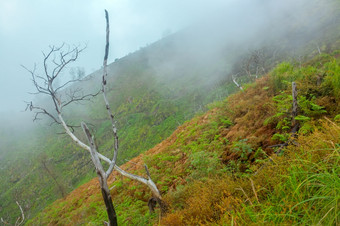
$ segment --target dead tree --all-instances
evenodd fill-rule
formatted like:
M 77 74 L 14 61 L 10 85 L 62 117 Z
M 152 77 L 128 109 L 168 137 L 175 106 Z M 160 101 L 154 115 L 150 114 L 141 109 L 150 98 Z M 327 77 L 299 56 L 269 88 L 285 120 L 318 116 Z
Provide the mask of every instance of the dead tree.
M 22 225 L 25 219 L 25 216 L 22 208 L 18 201 L 16 201 L 16 203 L 18 206 L 20 210 L 21 214 L 22 215 L 18 217 L 14 225 L 17 226 L 18 226 Z M 1 217 L 0 219 L 3 224 L 6 225 L 10 225 L 10 223 L 6 221 Z
M 56 81 L 62 72 L 70 63 L 75 61 L 84 49 L 77 46 L 71 49 L 69 47 L 64 52 L 65 46 L 57 47 L 51 46 L 49 52 L 44 54 L 44 77 L 36 73 L 36 67 L 32 70 L 25 68 L 31 75 L 33 83 L 37 91 L 35 94 L 43 94 L 49 97 L 53 105 L 53 110 L 49 110 L 41 106 L 37 106 L 31 102 L 27 103 L 27 108 L 35 113 L 34 120 L 40 119 L 41 115 L 47 116 L 56 124 L 61 125 L 67 135 L 80 147 L 90 152 L 92 161 L 95 165 L 96 171 L 100 184 L 102 194 L 106 207 L 109 220 L 109 225 L 117 225 L 117 219 L 108 185 L 107 180 L 114 169 L 122 175 L 134 180 L 136 180 L 148 186 L 152 192 L 153 196 L 152 200 L 155 200 L 160 206 L 163 214 L 166 210 L 166 205 L 157 187 L 151 178 L 146 165 L 145 167 L 147 178 L 132 174 L 125 171 L 116 165 L 116 161 L 118 153 L 119 144 L 115 119 L 106 96 L 107 74 L 107 62 L 109 51 L 109 20 L 107 11 L 105 9 L 106 27 L 106 37 L 105 52 L 103 64 L 102 88 L 99 92 L 92 94 L 83 94 L 81 89 L 77 89 L 73 91 L 68 92 L 65 99 L 65 89 L 70 87 L 74 83 L 78 83 L 83 80 L 78 78 L 68 81 L 60 86 L 56 85 Z M 94 141 L 94 136 L 92 135 L 85 122 L 82 122 L 80 126 L 68 124 L 65 120 L 63 110 L 67 107 L 74 103 L 88 100 L 102 93 L 106 109 L 111 122 L 114 141 L 113 154 L 111 159 L 99 153 Z M 82 127 L 87 139 L 89 145 L 87 145 L 76 136 L 75 131 L 77 127 Z M 109 168 L 105 171 L 101 161 L 103 161 L 109 164 Z M 48 66 L 51 61 L 54 67 L 51 71 Z
M 243 69 L 251 80 L 252 80 L 254 75 L 256 79 L 258 78 L 261 72 L 264 73 L 266 72 L 265 67 L 265 49 L 263 48 L 259 49 L 256 49 L 250 52 L 248 56 L 243 60 Z
M 232 80 L 235 85 L 241 90 L 243 90 L 243 87 L 236 81 L 236 77 L 238 74 L 238 72 L 235 76 L 233 73 L 232 78 Z
M 279 154 L 282 152 L 283 148 L 287 146 L 291 143 L 296 144 L 293 139 L 296 135 L 299 130 L 300 126 L 299 122 L 295 119 L 298 114 L 298 110 L 297 91 L 297 87 L 295 82 L 292 82 L 292 99 L 293 101 L 292 106 L 292 110 L 291 114 L 292 120 L 291 119 L 292 128 L 290 132 L 291 135 L 290 136 L 287 142 L 280 144 L 279 144 L 268 146 L 270 148 L 279 147 L 279 149 L 274 153 Z
M 52 178 L 56 185 L 60 193 L 63 198 L 65 197 L 67 193 L 64 185 L 58 181 L 58 177 L 57 176 L 54 172 L 53 170 L 49 169 L 48 164 L 48 160 L 46 155 L 42 155 L 40 159 L 40 162 L 43 170 Z
M 321 51 L 320 47 L 318 42 L 315 42 L 315 45 L 318 51 L 318 54 L 321 55 L 322 54 Z

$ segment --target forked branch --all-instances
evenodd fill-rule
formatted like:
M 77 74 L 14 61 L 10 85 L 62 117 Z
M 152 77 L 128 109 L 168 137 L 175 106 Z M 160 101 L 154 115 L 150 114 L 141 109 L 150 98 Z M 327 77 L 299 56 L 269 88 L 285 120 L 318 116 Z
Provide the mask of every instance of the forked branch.
M 24 220 L 25 220 L 25 216 L 22 208 L 18 201 L 16 201 L 16 203 L 18 206 L 20 210 L 21 214 L 22 215 L 18 217 L 14 225 L 17 226 L 21 226 L 19 225 L 23 224 Z M 0 220 L 4 225 L 10 225 L 10 223 L 6 221 L 1 217 Z
M 40 75 L 35 64 L 32 70 L 22 65 L 23 68 L 30 73 L 32 82 L 37 92 L 31 94 L 42 94 L 47 96 L 51 99 L 55 109 L 55 112 L 41 106 L 36 105 L 31 101 L 26 103 L 27 105 L 26 110 L 34 111 L 34 117 L 33 121 L 40 120 L 43 115 L 49 117 L 52 121 L 51 125 L 54 124 L 62 124 L 59 115 L 61 115 L 64 108 L 73 103 L 78 103 L 89 100 L 93 97 L 99 94 L 100 92 L 84 94 L 80 88 L 73 90 L 67 90 L 69 85 L 86 80 L 87 79 L 73 79 L 66 82 L 59 86 L 57 81 L 63 70 L 71 63 L 77 60 L 79 55 L 86 47 L 75 46 L 72 48 L 63 44 L 59 47 L 51 46 L 47 54 L 43 53 L 44 58 L 43 63 L 43 67 L 44 75 Z M 68 128 L 73 132 L 78 126 L 65 123 Z M 48 68 L 51 63 L 55 67 Z M 67 98 L 62 98 L 63 94 Z
M 116 161 L 118 153 L 119 143 L 116 125 L 115 119 L 106 96 L 107 74 L 107 62 L 109 51 L 109 20 L 108 13 L 105 9 L 106 27 L 106 39 L 105 52 L 103 64 L 102 90 L 104 100 L 107 112 L 109 117 L 111 121 L 113 134 L 114 138 L 114 154 L 112 160 L 110 161 L 108 171 L 107 169 L 106 174 L 107 178 L 111 173 L 114 168 L 117 171 L 122 175 L 130 178 L 131 179 L 136 180 L 147 185 L 149 187 L 153 194 L 153 196 L 160 200 L 162 200 L 161 194 L 160 193 L 157 187 L 153 181 L 152 180 L 149 172 L 147 168 L 148 167 L 145 167 L 147 174 L 148 178 L 147 179 L 136 175 L 131 174 L 123 170 L 116 165 Z
M 109 20 L 108 13 L 105 9 L 106 27 L 106 37 L 105 52 L 103 64 L 102 88 L 99 92 L 92 94 L 84 94 L 80 88 L 72 90 L 67 87 L 73 84 L 84 80 L 82 79 L 72 79 L 60 85 L 56 82 L 63 71 L 70 63 L 75 61 L 84 49 L 77 46 L 70 48 L 64 44 L 59 47 L 51 46 L 47 54 L 43 53 L 44 57 L 43 63 L 44 71 L 43 77 L 36 72 L 36 65 L 32 71 L 23 66 L 30 74 L 37 92 L 34 94 L 43 94 L 49 97 L 53 104 L 54 110 L 49 110 L 40 106 L 33 105 L 33 102 L 27 102 L 26 110 L 35 112 L 34 120 L 39 120 L 41 115 L 47 116 L 52 120 L 52 124 L 55 123 L 61 125 L 65 131 L 78 146 L 90 152 L 92 160 L 96 168 L 100 183 L 104 200 L 108 211 L 114 211 L 110 194 L 107 184 L 107 179 L 114 169 L 122 175 L 145 184 L 149 187 L 152 192 L 153 196 L 161 206 L 163 211 L 166 209 L 160 193 L 156 185 L 152 180 L 147 167 L 145 167 L 147 178 L 132 174 L 125 171 L 116 165 L 118 153 L 119 143 L 116 124 L 115 117 L 111 110 L 106 94 L 107 90 L 107 63 L 109 51 Z M 102 92 L 107 112 L 111 122 L 114 141 L 113 154 L 111 159 L 99 153 L 98 149 L 95 145 L 94 138 L 91 134 L 85 123 L 80 123 L 87 138 L 89 145 L 87 145 L 76 136 L 74 132 L 76 126 L 68 124 L 64 119 L 63 110 L 71 104 L 89 100 L 100 93 Z M 115 220 L 113 215 L 108 212 L 111 225 L 115 225 Z M 105 171 L 100 159 L 108 163 L 108 169 Z M 50 64 L 54 65 L 52 69 L 48 68 Z

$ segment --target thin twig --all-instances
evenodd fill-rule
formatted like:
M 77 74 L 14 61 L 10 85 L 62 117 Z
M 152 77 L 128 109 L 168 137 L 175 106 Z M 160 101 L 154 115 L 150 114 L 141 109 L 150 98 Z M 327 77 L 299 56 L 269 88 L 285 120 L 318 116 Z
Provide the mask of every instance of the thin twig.
M 15 224 L 15 225 L 19 225 L 18 226 L 22 224 L 23 223 L 25 218 L 24 213 L 22 208 L 18 202 L 17 200 L 16 203 L 18 206 L 21 212 L 21 220 L 22 221 L 18 222 L 20 218 L 19 216 L 17 220 Z
M 340 127 L 336 124 L 330 120 L 330 119 L 325 116 L 324 117 L 324 118 L 338 129 L 340 129 Z
M 245 196 L 246 196 L 247 200 L 244 200 L 246 201 L 244 202 L 249 201 L 251 205 L 253 205 L 252 201 L 250 199 L 243 189 L 242 187 L 238 187 L 240 188 L 236 188 L 234 189 L 242 191 Z
M 253 191 L 258 203 L 259 203 L 259 201 L 256 190 L 255 189 L 253 180 L 250 178 L 249 178 L 251 182 L 251 184 Z

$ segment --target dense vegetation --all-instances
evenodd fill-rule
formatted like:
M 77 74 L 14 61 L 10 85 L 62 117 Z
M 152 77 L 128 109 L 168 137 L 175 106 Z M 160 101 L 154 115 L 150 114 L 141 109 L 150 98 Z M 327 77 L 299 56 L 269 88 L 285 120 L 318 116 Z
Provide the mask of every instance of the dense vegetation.
M 120 147 L 118 162 L 136 173 L 141 173 L 142 161 L 147 163 L 154 178 L 171 206 L 169 214 L 161 221 L 165 224 L 175 223 L 190 224 L 213 222 L 224 223 L 229 221 L 245 223 L 254 219 L 263 223 L 269 219 L 273 222 L 297 222 L 292 213 L 295 205 L 300 208 L 312 202 L 307 201 L 300 206 L 298 199 L 289 201 L 296 204 L 289 207 L 282 207 L 282 218 L 273 219 L 282 196 L 292 196 L 283 190 L 288 188 L 282 178 L 290 178 L 284 162 L 293 159 L 294 164 L 305 160 L 306 150 L 314 150 L 306 140 L 323 135 L 326 141 L 320 144 L 336 156 L 338 140 L 328 138 L 327 129 L 336 135 L 337 127 L 332 123 L 337 123 L 339 88 L 338 53 L 332 51 L 340 47 L 339 6 L 338 1 L 330 1 L 331 5 L 328 17 L 314 7 L 298 21 L 295 17 L 285 18 L 284 32 L 280 30 L 281 26 L 261 27 L 256 36 L 249 35 L 242 43 L 228 40 L 229 29 L 223 33 L 225 40 L 216 45 L 213 38 L 217 31 L 207 29 L 200 32 L 207 36 L 201 39 L 198 34 L 185 31 L 177 33 L 115 61 L 109 67 L 109 100 L 118 120 Z M 58 134 L 61 130 L 57 126 L 49 127 L 45 121 L 26 128 L 27 124 L 19 121 L 11 126 L 4 117 L 0 117 L 2 127 L 0 133 L 0 216 L 13 223 L 20 213 L 14 201 L 20 201 L 27 219 L 34 217 L 44 208 L 94 177 L 93 166 L 87 153 L 77 147 L 67 136 Z M 91 222 L 101 224 L 105 214 L 95 180 L 72 193 L 63 200 L 59 200 L 36 218 L 43 223 L 49 222 L 67 224 Z M 128 180 L 113 176 L 111 181 L 120 222 L 138 224 L 156 223 L 157 214 L 149 215 L 146 203 L 150 194 L 139 184 L 131 184 Z M 88 104 L 71 107 L 65 116 L 69 122 L 78 124 L 80 120 L 86 121 L 94 131 L 100 152 L 105 154 L 110 151 L 113 144 L 103 102 L 100 96 Z M 292 80 L 298 83 L 300 112 L 297 119 L 301 125 L 298 138 L 291 139 L 290 110 L 291 105 L 290 86 Z M 279 65 L 266 77 L 251 85 L 244 86 L 246 91 L 221 101 L 238 89 L 232 81 L 232 74 L 241 85 L 255 81 L 261 74 L 265 74 L 283 60 L 287 62 Z M 92 79 L 78 84 L 86 90 L 96 90 L 101 70 L 91 74 Z M 287 146 L 280 157 L 276 156 L 271 145 L 294 142 L 301 146 Z M 314 25 L 312 30 L 303 22 L 314 17 L 322 26 Z M 190 120 L 193 116 L 207 111 L 207 104 L 214 101 L 220 101 L 210 106 L 210 111 L 182 125 L 184 121 Z M 320 215 L 324 213 L 326 221 L 334 213 L 336 206 L 327 214 L 321 210 L 315 219 L 321 220 Z M 324 154 L 314 163 L 329 167 Z M 306 177 L 298 177 L 296 181 L 298 189 L 307 187 L 301 184 Z M 307 172 L 314 172 L 311 166 L 293 177 L 300 176 Z M 302 199 L 315 191 L 306 190 L 298 198 Z M 272 184 L 280 184 L 282 190 L 273 190 Z M 320 55 L 319 50 L 332 55 Z M 323 5 L 325 0 L 314 0 Z M 213 187 L 216 193 L 210 194 Z M 310 61 L 315 54 L 319 56 Z M 139 154 L 153 148 L 143 155 Z M 207 202 L 197 203 L 201 199 Z
M 118 164 L 122 164 L 165 139 L 180 125 L 186 120 L 190 119 L 197 112 L 202 112 L 206 109 L 205 105 L 211 101 L 221 99 L 237 89 L 233 84 L 226 82 L 226 78 L 221 77 L 221 73 L 216 73 L 216 67 L 225 67 L 224 64 L 209 66 L 208 61 L 183 72 L 181 70 L 186 62 L 182 62 L 174 69 L 172 77 L 163 70 L 160 62 L 150 64 L 151 60 L 165 61 L 174 63 L 176 53 L 169 51 L 174 40 L 170 39 L 165 42 L 156 43 L 147 50 L 142 50 L 121 59 L 110 65 L 109 91 L 108 98 L 113 105 L 118 123 L 120 142 L 120 150 Z M 48 204 L 68 193 L 94 176 L 93 167 L 88 154 L 79 148 L 65 135 L 59 133 L 63 131 L 57 126 L 49 126 L 49 122 L 43 121 L 34 126 L 20 120 L 20 122 L 11 124 L 1 131 L 0 141 L 0 161 L 1 165 L 0 184 L 1 191 L 0 198 L 0 216 L 11 221 L 20 214 L 14 200 L 21 202 L 28 218 L 32 217 Z M 96 140 L 101 152 L 105 154 L 110 151 L 113 144 L 110 133 L 110 125 L 106 115 L 104 104 L 100 96 L 85 105 L 77 105 L 67 110 L 65 118 L 70 122 L 78 125 L 81 120 L 88 122 L 95 131 Z M 93 79 L 80 83 L 84 90 L 92 90 L 100 85 L 97 80 L 102 72 L 98 71 L 92 75 Z M 210 77 L 213 84 L 201 82 L 205 75 L 210 72 L 214 76 Z M 149 58 L 150 52 L 154 53 L 153 58 Z M 193 86 L 186 86 L 190 82 Z M 6 125 L 6 118 L 2 124 Z M 47 100 L 42 99 L 44 104 Z
M 112 195 L 117 208 L 120 223 L 132 225 L 155 224 L 167 225 L 228 224 L 248 225 L 267 224 L 309 224 L 338 225 L 340 218 L 339 212 L 340 184 L 339 174 L 340 128 L 340 55 L 338 51 L 329 55 L 325 54 L 319 55 L 305 63 L 284 62 L 279 65 L 267 75 L 253 83 L 246 86 L 245 91 L 240 92 L 210 106 L 211 110 L 194 118 L 178 128 L 171 136 L 158 145 L 122 166 L 136 173 L 143 174 L 143 162 L 147 163 L 154 178 L 170 207 L 169 213 L 160 220 L 158 213 L 150 215 L 146 204 L 150 194 L 146 187 L 114 174 L 111 178 Z M 97 181 L 93 180 L 81 186 L 65 198 L 55 202 L 31 221 L 43 224 L 101 224 L 106 218 L 105 208 L 101 201 Z M 295 119 L 299 121 L 301 126 L 297 134 L 290 134 L 291 126 L 291 81 L 297 82 L 299 114 Z M 286 142 L 288 146 L 272 147 Z

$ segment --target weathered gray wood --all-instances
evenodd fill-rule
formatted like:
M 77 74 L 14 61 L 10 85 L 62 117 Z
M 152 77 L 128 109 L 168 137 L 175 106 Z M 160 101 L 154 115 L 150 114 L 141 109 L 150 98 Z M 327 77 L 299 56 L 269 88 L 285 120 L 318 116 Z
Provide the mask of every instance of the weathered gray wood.
M 105 9 L 106 24 L 107 22 L 106 31 L 106 39 L 105 52 L 103 64 L 102 88 L 102 92 L 107 112 L 111 121 L 112 128 L 114 139 L 114 154 L 109 166 L 108 170 L 106 172 L 106 177 L 108 177 L 111 173 L 114 168 L 117 171 L 121 174 L 131 179 L 136 180 L 147 185 L 149 187 L 153 194 L 153 196 L 159 200 L 163 200 L 162 199 L 161 195 L 157 187 L 154 182 L 153 182 L 147 169 L 147 166 L 146 168 L 148 179 L 135 175 L 126 172 L 120 168 L 116 165 L 116 161 L 118 153 L 119 143 L 116 125 L 114 117 L 111 110 L 110 105 L 107 99 L 106 95 L 107 73 L 107 61 L 109 50 L 109 19 L 107 11 Z
M 111 173 L 116 163 L 116 159 L 117 159 L 119 145 L 118 138 L 117 130 L 115 121 L 114 116 L 112 113 L 109 103 L 106 96 L 107 72 L 107 62 L 109 51 L 109 31 L 110 33 L 109 26 L 109 16 L 107 10 L 105 10 L 106 25 L 106 39 L 105 52 L 103 64 L 102 88 L 103 99 L 104 99 L 107 112 L 109 117 L 111 121 L 112 128 L 114 139 L 114 154 L 108 169 L 106 173 L 107 178 Z
M 23 224 L 24 220 L 25 220 L 25 216 L 22 208 L 18 201 L 16 201 L 16 203 L 18 206 L 21 212 L 21 217 L 19 216 L 16 221 L 14 225 L 17 226 L 21 226 L 19 225 Z M 11 225 L 10 223 L 6 221 L 1 217 L 0 220 L 4 225 Z
M 146 179 L 146 178 L 129 173 L 125 171 L 115 164 L 114 166 L 113 166 L 116 171 L 122 175 L 134 180 L 136 180 L 146 185 L 150 188 L 152 192 L 155 197 L 161 198 L 161 195 L 157 187 L 151 178 Z M 78 146 L 90 152 L 91 152 L 91 148 L 78 139 L 67 126 L 61 114 L 58 115 L 58 116 L 66 132 Z M 113 165 L 113 163 L 110 159 L 103 155 L 99 153 L 98 152 L 98 157 L 111 165 Z
M 153 196 L 161 206 L 163 211 L 165 204 L 157 187 L 152 180 L 148 170 L 147 173 L 147 178 L 132 174 L 125 171 L 116 165 L 116 162 L 119 145 L 116 125 L 114 116 L 111 111 L 109 103 L 106 96 L 107 72 L 107 62 L 109 51 L 109 18 L 108 13 L 105 9 L 106 27 L 106 39 L 104 60 L 103 63 L 102 92 L 106 108 L 111 121 L 114 140 L 114 145 L 113 156 L 111 159 L 99 153 L 95 145 L 94 140 L 86 127 L 85 123 L 82 123 L 83 130 L 86 135 L 89 145 L 86 144 L 77 137 L 74 132 L 74 128 L 80 126 L 76 126 L 67 124 L 63 116 L 63 109 L 70 104 L 80 101 L 86 100 L 100 93 L 90 94 L 82 96 L 71 95 L 69 100 L 63 100 L 59 92 L 66 86 L 73 82 L 80 81 L 77 79 L 68 81 L 62 85 L 55 87 L 55 81 L 65 67 L 70 63 L 76 60 L 80 52 L 84 50 L 74 46 L 74 48 L 65 52 L 62 51 L 63 45 L 59 47 L 52 46 L 47 54 L 44 54 L 44 63 L 45 77 L 36 74 L 35 69 L 31 70 L 25 69 L 31 74 L 33 83 L 37 91 L 37 94 L 44 94 L 50 97 L 54 107 L 54 112 L 50 112 L 44 108 L 35 105 L 31 102 L 27 103 L 27 109 L 35 112 L 35 119 L 37 119 L 39 115 L 45 115 L 51 118 L 53 122 L 62 126 L 66 133 L 77 145 L 86 150 L 91 154 L 91 158 L 95 166 L 100 183 L 105 204 L 110 211 L 115 212 L 107 183 L 107 179 L 114 169 L 120 174 L 134 180 L 136 180 L 148 186 L 152 192 Z M 48 61 L 55 55 L 61 57 L 57 63 L 56 58 L 52 60 L 55 66 L 54 70 L 48 70 Z M 106 172 L 100 161 L 100 159 L 110 164 Z M 110 224 L 114 226 L 114 217 L 108 213 L 110 220 Z
M 94 163 L 96 171 L 99 181 L 101 189 L 102 196 L 105 204 L 109 220 L 109 225 L 112 226 L 116 226 L 117 224 L 117 218 L 115 210 L 113 204 L 109 188 L 108 187 L 107 181 L 107 177 L 104 169 L 100 161 L 97 150 L 94 140 L 94 138 L 91 134 L 88 128 L 84 122 L 82 122 L 81 125 L 85 134 L 90 145 L 90 150 L 92 162 Z
M 238 83 L 237 82 L 235 77 L 237 74 L 236 75 L 232 75 L 232 80 L 237 87 L 242 90 L 243 90 L 242 86 Z

